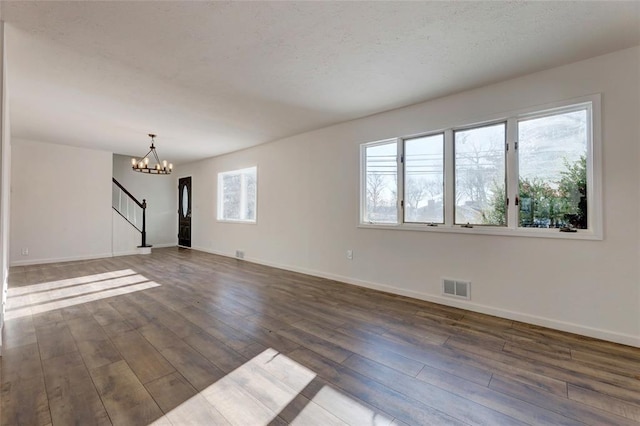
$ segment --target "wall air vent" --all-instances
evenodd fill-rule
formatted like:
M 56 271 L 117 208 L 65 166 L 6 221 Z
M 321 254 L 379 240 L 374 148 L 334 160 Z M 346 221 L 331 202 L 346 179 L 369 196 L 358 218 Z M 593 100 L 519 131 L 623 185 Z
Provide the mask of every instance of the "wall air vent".
M 442 283 L 442 294 L 448 296 L 465 299 L 470 299 L 470 282 L 468 281 L 457 280 L 453 279 L 443 278 Z

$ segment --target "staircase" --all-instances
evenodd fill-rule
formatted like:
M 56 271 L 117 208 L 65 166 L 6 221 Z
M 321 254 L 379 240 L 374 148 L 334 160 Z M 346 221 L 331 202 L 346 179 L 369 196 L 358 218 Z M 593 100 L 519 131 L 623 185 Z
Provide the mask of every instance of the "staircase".
M 140 233 L 141 243 L 137 248 L 137 252 L 141 254 L 150 254 L 152 246 L 147 244 L 146 239 L 146 208 L 147 206 L 145 198 L 141 202 L 135 197 L 114 178 L 112 178 L 112 208 L 117 213 L 137 231 Z

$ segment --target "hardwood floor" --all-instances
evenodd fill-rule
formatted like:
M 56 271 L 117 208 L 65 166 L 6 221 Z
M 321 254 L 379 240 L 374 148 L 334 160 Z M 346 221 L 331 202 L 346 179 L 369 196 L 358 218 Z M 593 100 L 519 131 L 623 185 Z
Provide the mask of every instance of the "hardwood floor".
M 1 425 L 205 425 L 329 424 L 373 425 L 474 424 L 493 425 L 621 425 L 640 424 L 640 349 L 629 347 L 470 312 L 190 250 L 171 248 L 157 249 L 150 255 L 12 268 L 0 374 L 1 380 Z

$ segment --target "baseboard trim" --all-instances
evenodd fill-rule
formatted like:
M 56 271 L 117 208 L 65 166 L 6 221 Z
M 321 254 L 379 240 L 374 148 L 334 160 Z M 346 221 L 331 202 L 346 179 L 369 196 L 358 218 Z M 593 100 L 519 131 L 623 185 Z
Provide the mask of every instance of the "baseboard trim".
M 75 256 L 58 258 L 19 260 L 10 262 L 10 266 L 25 266 L 73 261 L 92 260 L 105 258 L 140 254 L 138 249 L 128 251 L 114 252 L 102 254 L 85 256 Z M 161 248 L 174 247 L 177 245 L 169 242 L 164 244 L 154 244 L 152 248 Z
M 93 255 L 74 256 L 57 258 L 37 259 L 11 261 L 9 266 L 22 266 L 44 264 L 64 262 L 75 261 L 88 260 L 92 260 L 113 257 L 113 253 L 110 252 L 108 253 Z
M 135 250 L 126 251 L 118 252 L 114 252 L 112 255 L 112 257 L 117 257 L 124 256 L 135 255 L 140 254 L 138 250 L 137 249 Z
M 162 248 L 175 247 L 178 245 L 177 242 L 175 243 L 150 243 L 153 247 L 154 248 Z
M 455 300 L 440 296 L 403 289 L 385 284 L 361 280 L 345 276 L 304 268 L 281 264 L 254 258 L 245 258 L 241 260 L 272 267 L 328 279 L 367 288 L 421 300 L 512 320 L 566 332 L 636 347 L 640 347 L 640 337 L 636 336 L 577 324 L 534 315 L 526 314 L 486 305 L 465 301 Z M 192 247 L 192 249 L 231 258 L 236 258 L 234 254 L 198 247 Z

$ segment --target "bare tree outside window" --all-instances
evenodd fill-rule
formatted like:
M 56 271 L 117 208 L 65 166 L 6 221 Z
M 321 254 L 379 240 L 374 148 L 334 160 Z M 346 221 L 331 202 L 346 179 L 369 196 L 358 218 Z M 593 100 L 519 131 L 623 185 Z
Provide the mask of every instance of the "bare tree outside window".
M 361 144 L 361 225 L 392 225 L 397 229 L 432 231 L 431 226 L 443 225 L 437 232 L 455 232 L 590 239 L 602 239 L 602 221 L 599 202 L 602 193 L 600 123 L 600 95 L 591 95 L 577 100 L 558 102 L 546 107 L 506 113 L 498 120 L 419 135 Z M 472 231 L 468 225 L 486 225 Z M 547 228 L 536 232 L 530 228 Z
M 444 134 L 438 134 L 429 136 L 414 138 L 405 140 L 405 175 L 404 198 L 405 202 L 404 217 L 404 222 L 423 223 L 444 223 Z
M 397 142 L 395 142 L 370 146 L 366 148 L 366 194 L 364 218 L 364 222 L 385 223 L 398 223 L 397 210 Z

